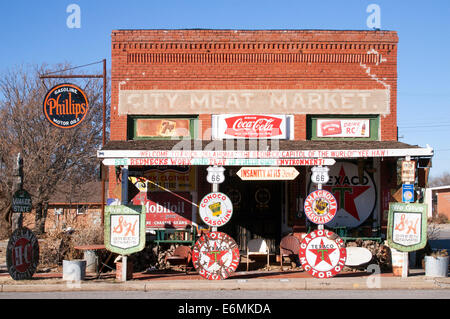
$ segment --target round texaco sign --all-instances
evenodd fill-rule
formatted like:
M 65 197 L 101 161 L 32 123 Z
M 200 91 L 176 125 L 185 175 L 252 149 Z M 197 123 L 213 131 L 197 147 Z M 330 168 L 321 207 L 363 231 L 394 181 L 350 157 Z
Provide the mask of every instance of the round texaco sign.
M 332 220 L 336 214 L 337 208 L 337 203 L 335 197 L 329 192 L 325 190 L 316 190 L 309 194 L 305 200 L 304 204 L 304 208 L 305 214 L 309 220 L 316 224 L 325 224 Z
M 299 258 L 302 265 L 303 269 L 316 278 L 331 278 L 340 272 L 344 267 L 346 259 L 346 249 L 344 241 L 333 232 L 326 230 L 316 230 L 305 236 L 300 246 L 299 254 Z
M 201 236 L 192 249 L 192 260 L 195 268 L 201 276 L 209 280 L 220 280 L 228 278 L 232 273 L 236 271 L 240 261 L 239 248 L 235 241 L 231 237 L 224 233 L 220 232 L 210 232 Z
M 226 224 L 231 218 L 233 210 L 233 205 L 231 201 L 228 196 L 222 193 L 218 192 L 213 192 L 205 196 L 201 201 L 199 207 L 199 213 L 201 218 L 207 225 L 215 227 L 222 226 Z

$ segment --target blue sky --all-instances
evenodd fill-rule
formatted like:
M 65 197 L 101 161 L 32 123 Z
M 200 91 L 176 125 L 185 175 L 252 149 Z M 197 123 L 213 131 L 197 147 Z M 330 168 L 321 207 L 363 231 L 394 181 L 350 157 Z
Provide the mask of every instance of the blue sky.
M 191 0 L 187 1 L 175 0 L 158 1 L 146 0 L 131 0 L 127 1 L 107 0 L 17 0 L 0 2 L 0 38 L 2 42 L 0 53 L 0 73 L 21 64 L 52 64 L 68 62 L 74 65 L 82 65 L 106 58 L 110 63 L 110 34 L 113 29 L 166 29 L 189 28 L 248 29 L 311 29 L 368 30 L 366 21 L 369 14 L 365 11 L 369 4 L 377 4 L 381 10 L 381 29 L 397 31 L 399 36 L 398 59 L 398 117 L 400 141 L 421 146 L 428 144 L 435 149 L 431 177 L 450 171 L 450 93 L 450 0 L 413 1 L 395 0 L 331 0 L 311 1 L 265 0 L 253 1 Z M 65 8 L 74 3 L 81 7 L 81 28 L 69 29 L 65 23 L 69 15 Z M 101 72 L 101 65 L 90 67 L 94 71 Z

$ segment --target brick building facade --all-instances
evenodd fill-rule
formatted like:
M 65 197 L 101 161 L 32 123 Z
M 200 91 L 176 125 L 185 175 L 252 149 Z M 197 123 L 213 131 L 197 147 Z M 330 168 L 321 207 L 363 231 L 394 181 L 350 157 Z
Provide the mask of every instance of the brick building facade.
M 397 55 L 398 37 L 395 31 L 241 30 L 117 30 L 112 32 L 111 139 L 98 154 L 109 167 L 109 198 L 137 204 L 145 204 L 150 215 L 161 207 L 160 214 L 184 215 L 175 223 L 147 220 L 149 231 L 160 228 L 176 228 L 191 222 L 196 227 L 201 224 L 195 204 L 212 189 L 206 178 L 206 168 L 215 164 L 225 167 L 225 182 L 218 187 L 235 201 L 232 221 L 220 229 L 236 239 L 242 249 L 251 237 L 264 237 L 274 250 L 284 233 L 306 233 L 310 226 L 303 212 L 303 200 L 315 186 L 310 180 L 311 167 L 325 162 L 316 161 L 326 158 L 337 162 L 330 166 L 330 181 L 323 187 L 334 193 L 339 204 L 340 216 L 329 228 L 348 229 L 347 236 L 384 236 L 383 229 L 387 222 L 388 205 L 399 186 L 397 175 L 398 160 L 407 157 L 417 161 L 432 157 L 433 150 L 397 142 Z M 236 174 L 242 166 L 294 166 L 300 173 L 296 179 L 284 181 L 242 181 Z M 278 121 L 281 134 L 261 135 L 261 130 L 246 136 L 239 135 L 238 129 L 226 125 L 265 116 L 264 120 Z M 424 187 L 428 171 L 418 165 L 418 186 Z M 124 167 L 129 175 L 125 195 L 119 177 Z M 237 150 L 254 150 L 258 153 L 238 153 Z M 215 152 L 231 148 L 232 153 Z

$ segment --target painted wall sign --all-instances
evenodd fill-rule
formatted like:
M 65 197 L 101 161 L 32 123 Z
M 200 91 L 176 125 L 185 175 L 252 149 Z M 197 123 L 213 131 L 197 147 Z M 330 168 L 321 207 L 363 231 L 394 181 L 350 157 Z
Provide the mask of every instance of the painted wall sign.
M 136 137 L 187 137 L 191 135 L 190 130 L 190 119 L 177 119 L 173 118 L 161 119 L 148 119 L 144 118 L 142 119 L 136 119 Z
M 402 183 L 414 183 L 415 181 L 415 161 L 402 161 L 401 172 L 401 179 Z
M 143 206 L 131 205 L 111 205 L 105 207 L 105 215 L 104 236 L 105 246 L 109 251 L 123 255 L 129 255 L 141 251 L 145 246 L 145 211 Z
M 13 194 L 12 203 L 12 211 L 15 213 L 20 213 L 31 212 L 32 208 L 32 200 L 30 195 L 27 191 L 22 189 L 17 191 Z
M 370 137 L 370 119 L 317 119 L 317 137 Z
M 388 90 L 120 90 L 118 111 L 119 115 L 132 114 L 209 114 L 213 113 L 232 114 L 238 113 L 253 114 L 284 114 L 288 113 L 297 114 L 342 114 L 390 114 L 390 99 Z
M 73 84 L 59 84 L 48 91 L 43 102 L 43 111 L 48 121 L 53 125 L 60 128 L 72 128 L 82 123 L 86 116 L 88 111 L 89 105 L 87 97 L 83 90 L 82 90 L 77 86 Z
M 344 267 L 346 260 L 346 250 L 344 241 L 331 231 L 325 230 L 316 230 L 306 235 L 303 239 L 300 245 L 299 256 L 300 261 L 304 270 L 314 277 L 322 279 L 326 278 L 330 278 L 338 274 Z
M 130 168 L 130 175 L 129 180 L 142 192 L 162 191 L 157 185 L 161 186 L 172 191 L 180 191 L 184 192 L 186 191 L 190 192 L 196 190 L 196 168 L 189 166 L 177 166 L 175 167 L 167 167 L 152 168 L 144 171 L 132 170 Z
M 208 194 L 202 198 L 199 207 L 199 212 L 200 216 L 204 223 L 210 226 L 219 227 L 224 225 L 231 219 L 233 211 L 233 206 L 231 201 L 228 196 L 222 193 L 218 192 L 214 192 Z
M 325 190 L 317 190 L 310 193 L 306 198 L 304 202 L 304 210 L 305 214 L 311 222 L 321 225 L 329 222 L 335 217 L 337 209 L 337 203 L 335 197 L 329 192 Z
M 228 115 L 222 114 L 220 115 L 213 115 L 212 120 L 212 135 L 213 139 L 223 139 L 230 138 L 234 139 L 243 138 L 268 138 L 287 139 L 287 115 Z
M 316 158 L 312 159 L 302 158 L 275 159 L 271 158 L 266 159 L 264 158 L 252 158 L 248 159 L 236 158 L 231 158 L 221 159 L 214 156 L 210 158 L 176 158 L 172 157 L 168 158 L 109 158 L 102 161 L 104 165 L 112 165 L 116 166 L 121 165 L 131 166 L 160 165 L 185 166 L 211 165 L 224 166 L 308 166 L 331 165 L 335 163 L 335 159 L 328 159 Z
M 7 268 L 10 275 L 14 280 L 22 280 L 31 279 L 35 272 L 39 262 L 39 246 L 37 238 L 32 231 L 23 227 L 15 230 L 12 234 L 8 242 L 6 253 L 6 258 Z
M 421 249 L 425 247 L 427 240 L 427 204 L 407 203 L 390 203 L 389 209 L 388 230 L 387 238 L 389 247 L 396 249 L 403 252 L 409 252 Z
M 292 180 L 296 178 L 300 173 L 293 167 L 243 167 L 236 174 L 243 180 Z
M 201 276 L 209 280 L 222 280 L 228 278 L 231 274 L 235 272 L 240 262 L 239 248 L 235 241 L 231 237 L 224 233 L 220 232 L 209 232 L 209 233 L 202 235 L 192 248 L 192 260 L 195 268 Z
M 188 192 L 175 192 L 179 197 L 167 192 L 157 191 L 147 192 L 141 191 L 130 201 L 134 205 L 143 205 L 145 210 L 145 226 L 147 230 L 172 228 L 179 229 L 185 229 L 187 225 L 192 225 L 193 208 L 191 203 L 192 199 L 192 195 Z M 180 197 L 184 198 L 185 200 L 181 199 Z
M 371 176 L 364 170 L 362 179 L 359 178 L 358 170 L 358 166 L 350 162 L 340 162 L 330 167 L 329 173 L 330 178 L 327 184 L 323 184 L 322 188 L 333 194 L 337 201 L 338 206 L 338 210 L 334 219 L 326 225 L 330 227 L 347 227 L 352 228 L 360 225 L 371 215 L 375 208 L 377 197 L 376 186 Z M 315 188 L 311 182 L 309 189 L 311 191 Z

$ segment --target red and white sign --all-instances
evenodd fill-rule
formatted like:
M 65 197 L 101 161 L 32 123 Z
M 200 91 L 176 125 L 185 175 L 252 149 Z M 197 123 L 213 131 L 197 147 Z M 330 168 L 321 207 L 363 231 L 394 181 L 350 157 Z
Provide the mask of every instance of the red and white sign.
M 316 224 L 325 224 L 331 221 L 335 217 L 337 209 L 337 203 L 335 197 L 329 192 L 325 190 L 317 190 L 310 193 L 305 200 L 304 207 L 305 214 L 309 220 Z
M 192 201 L 192 195 L 188 192 L 180 192 L 174 193 L 178 196 L 165 192 L 140 192 L 130 201 L 134 205 L 144 205 L 146 212 L 146 229 L 161 229 L 170 228 L 183 229 L 192 224 L 192 204 L 188 203 Z
M 299 256 L 300 261 L 304 270 L 316 278 L 330 278 L 338 274 L 343 268 L 346 262 L 347 253 L 344 241 L 333 232 L 326 230 L 316 230 L 306 235 L 303 239 L 300 245 Z
M 317 119 L 317 137 L 370 137 L 370 120 L 366 119 Z
M 206 195 L 201 201 L 199 207 L 199 212 L 200 216 L 204 223 L 210 226 L 217 227 L 225 225 L 232 217 L 233 207 L 232 203 L 230 199 L 227 195 L 219 192 L 214 192 Z
M 224 233 L 220 232 L 209 232 L 209 233 L 202 235 L 192 248 L 192 261 L 195 268 L 201 276 L 209 280 L 220 280 L 228 278 L 233 272 L 235 272 L 240 262 L 239 248 L 235 241 L 231 237 Z
M 285 139 L 287 138 L 286 123 L 287 116 L 283 115 L 225 115 L 213 115 L 213 139 L 238 138 L 264 138 Z
M 15 230 L 9 239 L 6 251 L 6 261 L 8 272 L 14 280 L 20 280 L 31 279 L 37 268 L 39 261 L 39 246 L 37 238 L 32 231 L 24 227 L 22 227 Z

